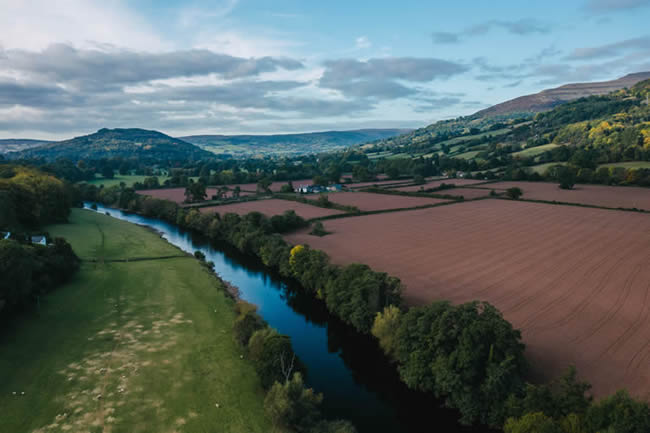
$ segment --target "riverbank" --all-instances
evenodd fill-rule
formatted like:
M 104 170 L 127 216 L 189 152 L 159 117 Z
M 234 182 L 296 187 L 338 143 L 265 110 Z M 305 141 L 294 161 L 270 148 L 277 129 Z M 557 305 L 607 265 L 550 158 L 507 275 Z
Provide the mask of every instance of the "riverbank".
M 125 432 L 156 432 L 174 429 L 189 431 L 262 432 L 274 431 L 263 410 L 264 393 L 253 367 L 241 357 L 241 350 L 232 338 L 233 302 L 217 279 L 190 256 L 159 260 L 114 262 L 125 257 L 164 257 L 183 253 L 151 231 L 101 214 L 74 209 L 69 224 L 51 226 L 46 229 L 53 235 L 66 237 L 81 258 L 86 260 L 73 280 L 42 300 L 40 310 L 21 319 L 0 336 L 0 405 L 3 409 L 2 430 L 14 432 L 42 432 L 74 430 Z

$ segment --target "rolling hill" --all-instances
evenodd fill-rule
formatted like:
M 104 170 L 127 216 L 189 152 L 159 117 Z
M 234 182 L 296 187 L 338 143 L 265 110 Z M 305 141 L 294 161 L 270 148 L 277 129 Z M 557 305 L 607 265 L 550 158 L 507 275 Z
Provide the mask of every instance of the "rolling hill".
M 637 83 L 650 78 L 650 72 L 642 72 L 638 73 L 630 74 L 615 80 L 601 82 L 581 83 L 568 84 L 552 89 L 548 89 L 535 94 L 527 95 L 516 98 L 493 106 L 475 113 L 475 116 L 486 117 L 516 113 L 535 113 L 547 111 L 557 106 L 570 101 L 589 96 L 604 95 L 614 91 L 633 86 Z
M 235 157 L 250 157 L 259 155 L 291 156 L 340 150 L 350 146 L 392 137 L 409 132 L 409 130 L 401 129 L 364 129 L 363 130 L 335 131 L 291 134 L 263 135 L 199 135 L 180 137 L 180 139 L 199 146 L 205 150 L 218 154 L 229 154 Z
M 148 158 L 160 160 L 171 159 L 197 159 L 214 157 L 214 155 L 188 142 L 168 136 L 160 132 L 141 129 L 102 129 L 93 134 L 77 137 L 69 140 L 48 143 L 42 146 L 8 154 L 8 158 L 43 158 L 47 160 L 54 160 L 58 158 L 67 158 L 72 160 L 85 159 L 97 159 L 115 157 L 125 157 Z
M 0 154 L 12 152 L 17 152 L 28 149 L 45 145 L 51 143 L 50 141 L 39 140 L 25 139 L 0 139 Z

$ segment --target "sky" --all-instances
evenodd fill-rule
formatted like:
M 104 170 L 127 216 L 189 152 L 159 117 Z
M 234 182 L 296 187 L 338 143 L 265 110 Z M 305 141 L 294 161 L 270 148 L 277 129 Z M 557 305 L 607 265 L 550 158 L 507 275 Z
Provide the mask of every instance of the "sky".
M 568 83 L 615 79 L 628 73 L 650 71 L 650 0 L 547 0 L 543 2 L 491 1 L 277 0 L 0 0 L 0 138 L 63 139 L 90 133 L 102 128 L 135 127 L 159 130 L 171 135 L 280 133 L 367 128 L 416 128 L 441 120 L 469 114 L 505 100 Z

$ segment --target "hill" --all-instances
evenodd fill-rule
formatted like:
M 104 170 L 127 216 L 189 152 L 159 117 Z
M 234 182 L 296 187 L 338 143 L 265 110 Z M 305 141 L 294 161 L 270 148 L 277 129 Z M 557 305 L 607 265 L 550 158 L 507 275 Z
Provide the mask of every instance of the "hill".
M 517 113 L 536 113 L 546 111 L 564 103 L 584 97 L 591 96 L 604 95 L 617 90 L 631 87 L 637 83 L 650 78 L 650 72 L 642 72 L 627 75 L 621 78 L 615 80 L 600 82 L 567 84 L 556 88 L 545 90 L 535 94 L 522 96 L 493 106 L 475 113 L 475 116 L 484 117 Z
M 16 152 L 36 147 L 42 146 L 52 142 L 43 140 L 21 139 L 0 139 L 0 154 L 12 152 Z
M 141 129 L 102 129 L 93 134 L 77 137 L 69 140 L 48 143 L 42 146 L 8 154 L 9 158 L 43 158 L 47 160 L 54 160 L 58 158 L 65 158 L 73 160 L 86 159 L 97 159 L 114 157 L 155 159 L 156 160 L 179 160 L 209 158 L 214 155 L 188 142 L 168 136 L 160 132 Z
M 585 97 L 558 106 L 551 110 L 527 117 L 463 118 L 438 123 L 406 135 L 365 146 L 361 149 L 369 159 L 376 160 L 384 171 L 391 169 L 393 173 L 406 175 L 415 173 L 417 167 L 432 162 L 439 172 L 452 171 L 472 172 L 482 177 L 495 177 L 502 173 L 508 178 L 524 179 L 533 174 L 544 174 L 558 163 L 570 168 L 581 182 L 650 185 L 650 174 L 641 171 L 650 159 L 650 78 L 629 88 L 614 91 L 606 95 Z
M 180 139 L 196 145 L 215 154 L 228 154 L 234 157 L 251 157 L 264 155 L 285 156 L 292 156 L 340 150 L 350 146 L 392 137 L 409 132 L 409 130 L 401 129 L 364 129 L 363 130 L 335 131 L 291 134 L 263 135 L 199 135 L 180 137 Z

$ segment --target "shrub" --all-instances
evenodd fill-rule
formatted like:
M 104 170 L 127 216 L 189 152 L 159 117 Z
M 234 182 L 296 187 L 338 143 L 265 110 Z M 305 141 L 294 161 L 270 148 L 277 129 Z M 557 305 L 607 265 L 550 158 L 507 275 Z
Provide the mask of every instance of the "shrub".
M 321 237 L 326 235 L 329 234 L 325 229 L 321 221 L 316 221 L 314 224 L 313 228 L 309 234 L 312 235 Z
M 250 339 L 254 332 L 267 326 L 264 320 L 256 313 L 257 307 L 254 305 L 241 300 L 235 304 L 235 311 L 238 315 L 234 323 L 234 330 L 235 338 L 240 345 L 247 347 Z
M 511 199 L 516 200 L 517 200 L 523 195 L 523 191 L 519 188 L 517 187 L 513 187 L 506 190 L 506 196 Z

